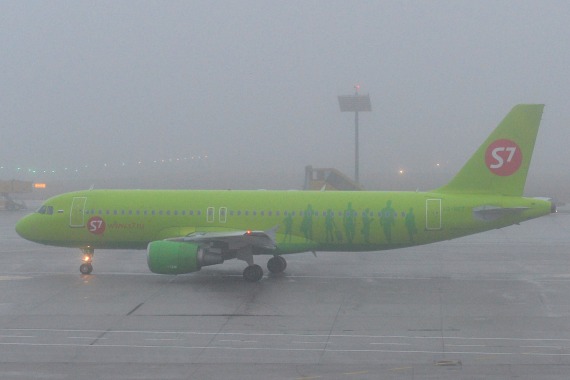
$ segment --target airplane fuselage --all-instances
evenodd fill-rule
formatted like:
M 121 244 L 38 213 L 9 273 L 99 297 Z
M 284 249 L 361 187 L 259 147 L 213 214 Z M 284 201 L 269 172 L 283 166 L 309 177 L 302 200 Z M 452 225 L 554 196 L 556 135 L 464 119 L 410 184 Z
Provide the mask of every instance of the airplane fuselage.
M 20 233 L 39 243 L 50 245 L 73 247 L 145 249 L 149 242 L 188 235 L 197 231 L 268 230 L 276 227 L 277 253 L 291 253 L 309 251 L 376 251 L 430 243 L 506 226 L 550 213 L 550 202 L 538 199 L 491 195 L 457 195 L 432 192 L 341 192 L 260 191 L 120 190 L 92 190 L 69 193 L 52 198 L 45 203 L 43 212 L 31 214 L 18 225 Z M 43 227 L 27 232 L 27 225 Z

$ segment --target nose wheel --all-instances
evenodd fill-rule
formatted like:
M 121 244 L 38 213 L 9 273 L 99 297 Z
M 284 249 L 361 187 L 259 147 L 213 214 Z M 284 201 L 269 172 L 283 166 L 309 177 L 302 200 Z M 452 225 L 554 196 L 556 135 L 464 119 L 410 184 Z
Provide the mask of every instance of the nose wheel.
M 84 263 L 80 265 L 80 269 L 79 269 L 81 273 L 87 275 L 93 272 L 93 267 L 91 263 Z
M 81 264 L 79 269 L 82 274 L 86 275 L 91 274 L 93 270 L 92 261 L 94 253 L 94 249 L 82 249 L 83 253 L 83 263 Z

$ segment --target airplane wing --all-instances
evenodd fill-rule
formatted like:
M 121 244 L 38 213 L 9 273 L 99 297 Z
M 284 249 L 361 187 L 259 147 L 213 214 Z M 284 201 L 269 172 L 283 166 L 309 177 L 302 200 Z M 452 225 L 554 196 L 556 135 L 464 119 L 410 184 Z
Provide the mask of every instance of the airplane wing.
M 272 250 L 277 248 L 275 236 L 276 234 L 277 226 L 267 231 L 236 230 L 207 232 L 195 232 L 182 237 L 170 238 L 165 240 L 172 241 L 194 243 L 202 245 L 211 245 L 217 243 L 222 243 L 227 244 L 230 250 L 235 250 L 249 246 Z

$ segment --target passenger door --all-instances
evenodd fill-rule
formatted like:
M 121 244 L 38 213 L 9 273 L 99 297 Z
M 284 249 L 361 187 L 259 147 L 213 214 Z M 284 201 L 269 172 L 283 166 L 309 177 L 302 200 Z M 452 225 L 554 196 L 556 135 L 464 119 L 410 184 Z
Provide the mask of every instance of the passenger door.
M 442 225 L 441 204 L 441 199 L 426 199 L 426 230 L 440 230 Z
M 70 221 L 69 226 L 75 228 L 85 227 L 84 215 L 84 210 L 87 197 L 74 197 L 72 201 L 71 209 L 70 214 Z

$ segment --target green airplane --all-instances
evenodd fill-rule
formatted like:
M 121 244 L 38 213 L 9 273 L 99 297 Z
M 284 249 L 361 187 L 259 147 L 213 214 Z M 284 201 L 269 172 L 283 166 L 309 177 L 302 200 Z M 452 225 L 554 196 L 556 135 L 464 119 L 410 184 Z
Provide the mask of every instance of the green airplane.
M 431 243 L 504 227 L 551 213 L 554 209 L 551 202 L 543 198 L 522 197 L 524 188 L 544 105 L 516 105 L 458 173 L 447 185 L 429 192 L 385 192 L 367 191 L 349 192 L 267 191 L 263 190 L 251 191 L 218 190 L 210 191 L 176 190 L 91 190 L 66 193 L 49 199 L 34 213 L 24 217 L 15 226 L 20 237 L 45 245 L 80 248 L 84 254 L 80 273 L 91 274 L 94 249 L 146 249 L 149 269 L 158 274 L 183 274 L 197 271 L 206 266 L 220 264 L 229 259 L 240 259 L 248 264 L 242 274 L 246 281 L 256 282 L 263 278 L 263 269 L 253 261 L 255 255 L 271 255 L 266 266 L 271 273 L 282 273 L 286 267 L 285 254 L 313 251 L 375 251 L 400 248 Z

